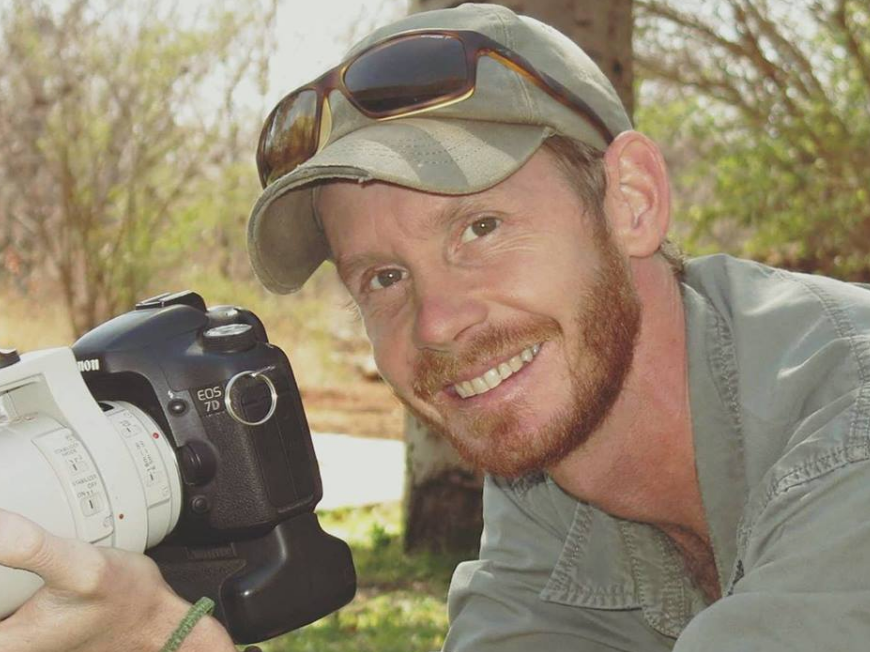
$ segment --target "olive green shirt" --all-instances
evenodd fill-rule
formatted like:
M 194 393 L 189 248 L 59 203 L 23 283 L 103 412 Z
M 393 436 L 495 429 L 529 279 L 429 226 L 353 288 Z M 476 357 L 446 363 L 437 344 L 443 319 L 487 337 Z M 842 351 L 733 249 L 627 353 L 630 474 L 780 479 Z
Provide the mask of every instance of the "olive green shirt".
M 445 652 L 654 652 L 673 649 L 677 652 L 802 652 L 867 650 L 870 645 L 870 309 L 870 290 L 826 278 L 795 274 L 720 255 L 690 261 L 683 282 L 689 361 L 690 396 L 697 471 L 723 597 L 709 606 L 689 578 L 671 541 L 652 526 L 614 518 L 569 496 L 544 474 L 515 481 L 487 478 L 484 491 L 484 529 L 479 560 L 458 566 L 449 592 L 450 627 Z

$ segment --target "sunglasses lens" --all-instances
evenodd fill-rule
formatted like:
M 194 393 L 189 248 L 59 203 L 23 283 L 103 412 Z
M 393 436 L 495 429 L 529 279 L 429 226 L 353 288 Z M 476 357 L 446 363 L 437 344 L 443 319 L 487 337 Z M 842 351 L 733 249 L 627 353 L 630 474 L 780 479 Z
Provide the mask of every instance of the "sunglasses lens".
M 344 83 L 358 106 L 372 117 L 388 116 L 392 113 L 422 108 L 451 97 L 461 95 L 468 87 L 469 79 L 464 46 L 457 38 L 447 35 L 426 35 L 395 41 L 366 53 L 354 61 L 345 72 Z
M 257 157 L 258 169 L 263 188 L 275 179 L 290 171 L 313 155 L 317 146 L 317 93 L 313 90 L 305 90 L 281 101 L 266 124 L 263 131 Z

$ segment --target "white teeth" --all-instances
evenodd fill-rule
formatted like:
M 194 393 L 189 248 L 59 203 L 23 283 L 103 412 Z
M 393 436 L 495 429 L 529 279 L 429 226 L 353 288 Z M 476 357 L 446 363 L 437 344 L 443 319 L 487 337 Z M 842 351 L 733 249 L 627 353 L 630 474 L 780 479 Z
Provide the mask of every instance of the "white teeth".
M 499 385 L 503 381 L 497 369 L 495 368 L 487 371 L 484 375 L 484 379 L 491 390 Z
M 484 393 L 496 387 L 509 377 L 518 371 L 526 364 L 532 361 L 541 349 L 541 344 L 535 344 L 506 361 L 487 371 L 482 375 L 470 380 L 455 384 L 454 388 L 458 395 L 463 399 Z

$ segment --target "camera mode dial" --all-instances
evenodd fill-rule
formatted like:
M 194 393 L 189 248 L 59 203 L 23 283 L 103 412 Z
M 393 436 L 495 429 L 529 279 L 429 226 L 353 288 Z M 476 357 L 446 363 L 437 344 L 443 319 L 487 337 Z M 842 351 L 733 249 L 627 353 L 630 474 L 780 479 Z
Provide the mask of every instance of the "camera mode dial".
M 257 342 L 256 335 L 252 326 L 244 323 L 237 323 L 211 327 L 203 333 L 203 345 L 206 350 L 216 352 L 227 353 L 244 351 L 254 347 Z

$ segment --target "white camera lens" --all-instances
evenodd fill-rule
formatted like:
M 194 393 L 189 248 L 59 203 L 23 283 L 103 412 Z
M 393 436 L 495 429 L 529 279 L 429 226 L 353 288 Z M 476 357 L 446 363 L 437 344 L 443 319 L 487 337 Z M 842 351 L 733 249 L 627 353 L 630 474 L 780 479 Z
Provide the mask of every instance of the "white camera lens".
M 139 552 L 158 544 L 175 528 L 181 512 L 182 488 L 175 450 L 153 419 L 135 405 L 122 402 L 95 403 L 82 380 L 69 349 L 56 349 L 22 357 L 22 361 L 0 371 L 0 500 L 0 508 L 23 515 L 59 537 L 76 538 L 96 545 L 116 547 Z M 12 613 L 41 586 L 41 580 L 32 573 L 0 566 L 0 620 Z

